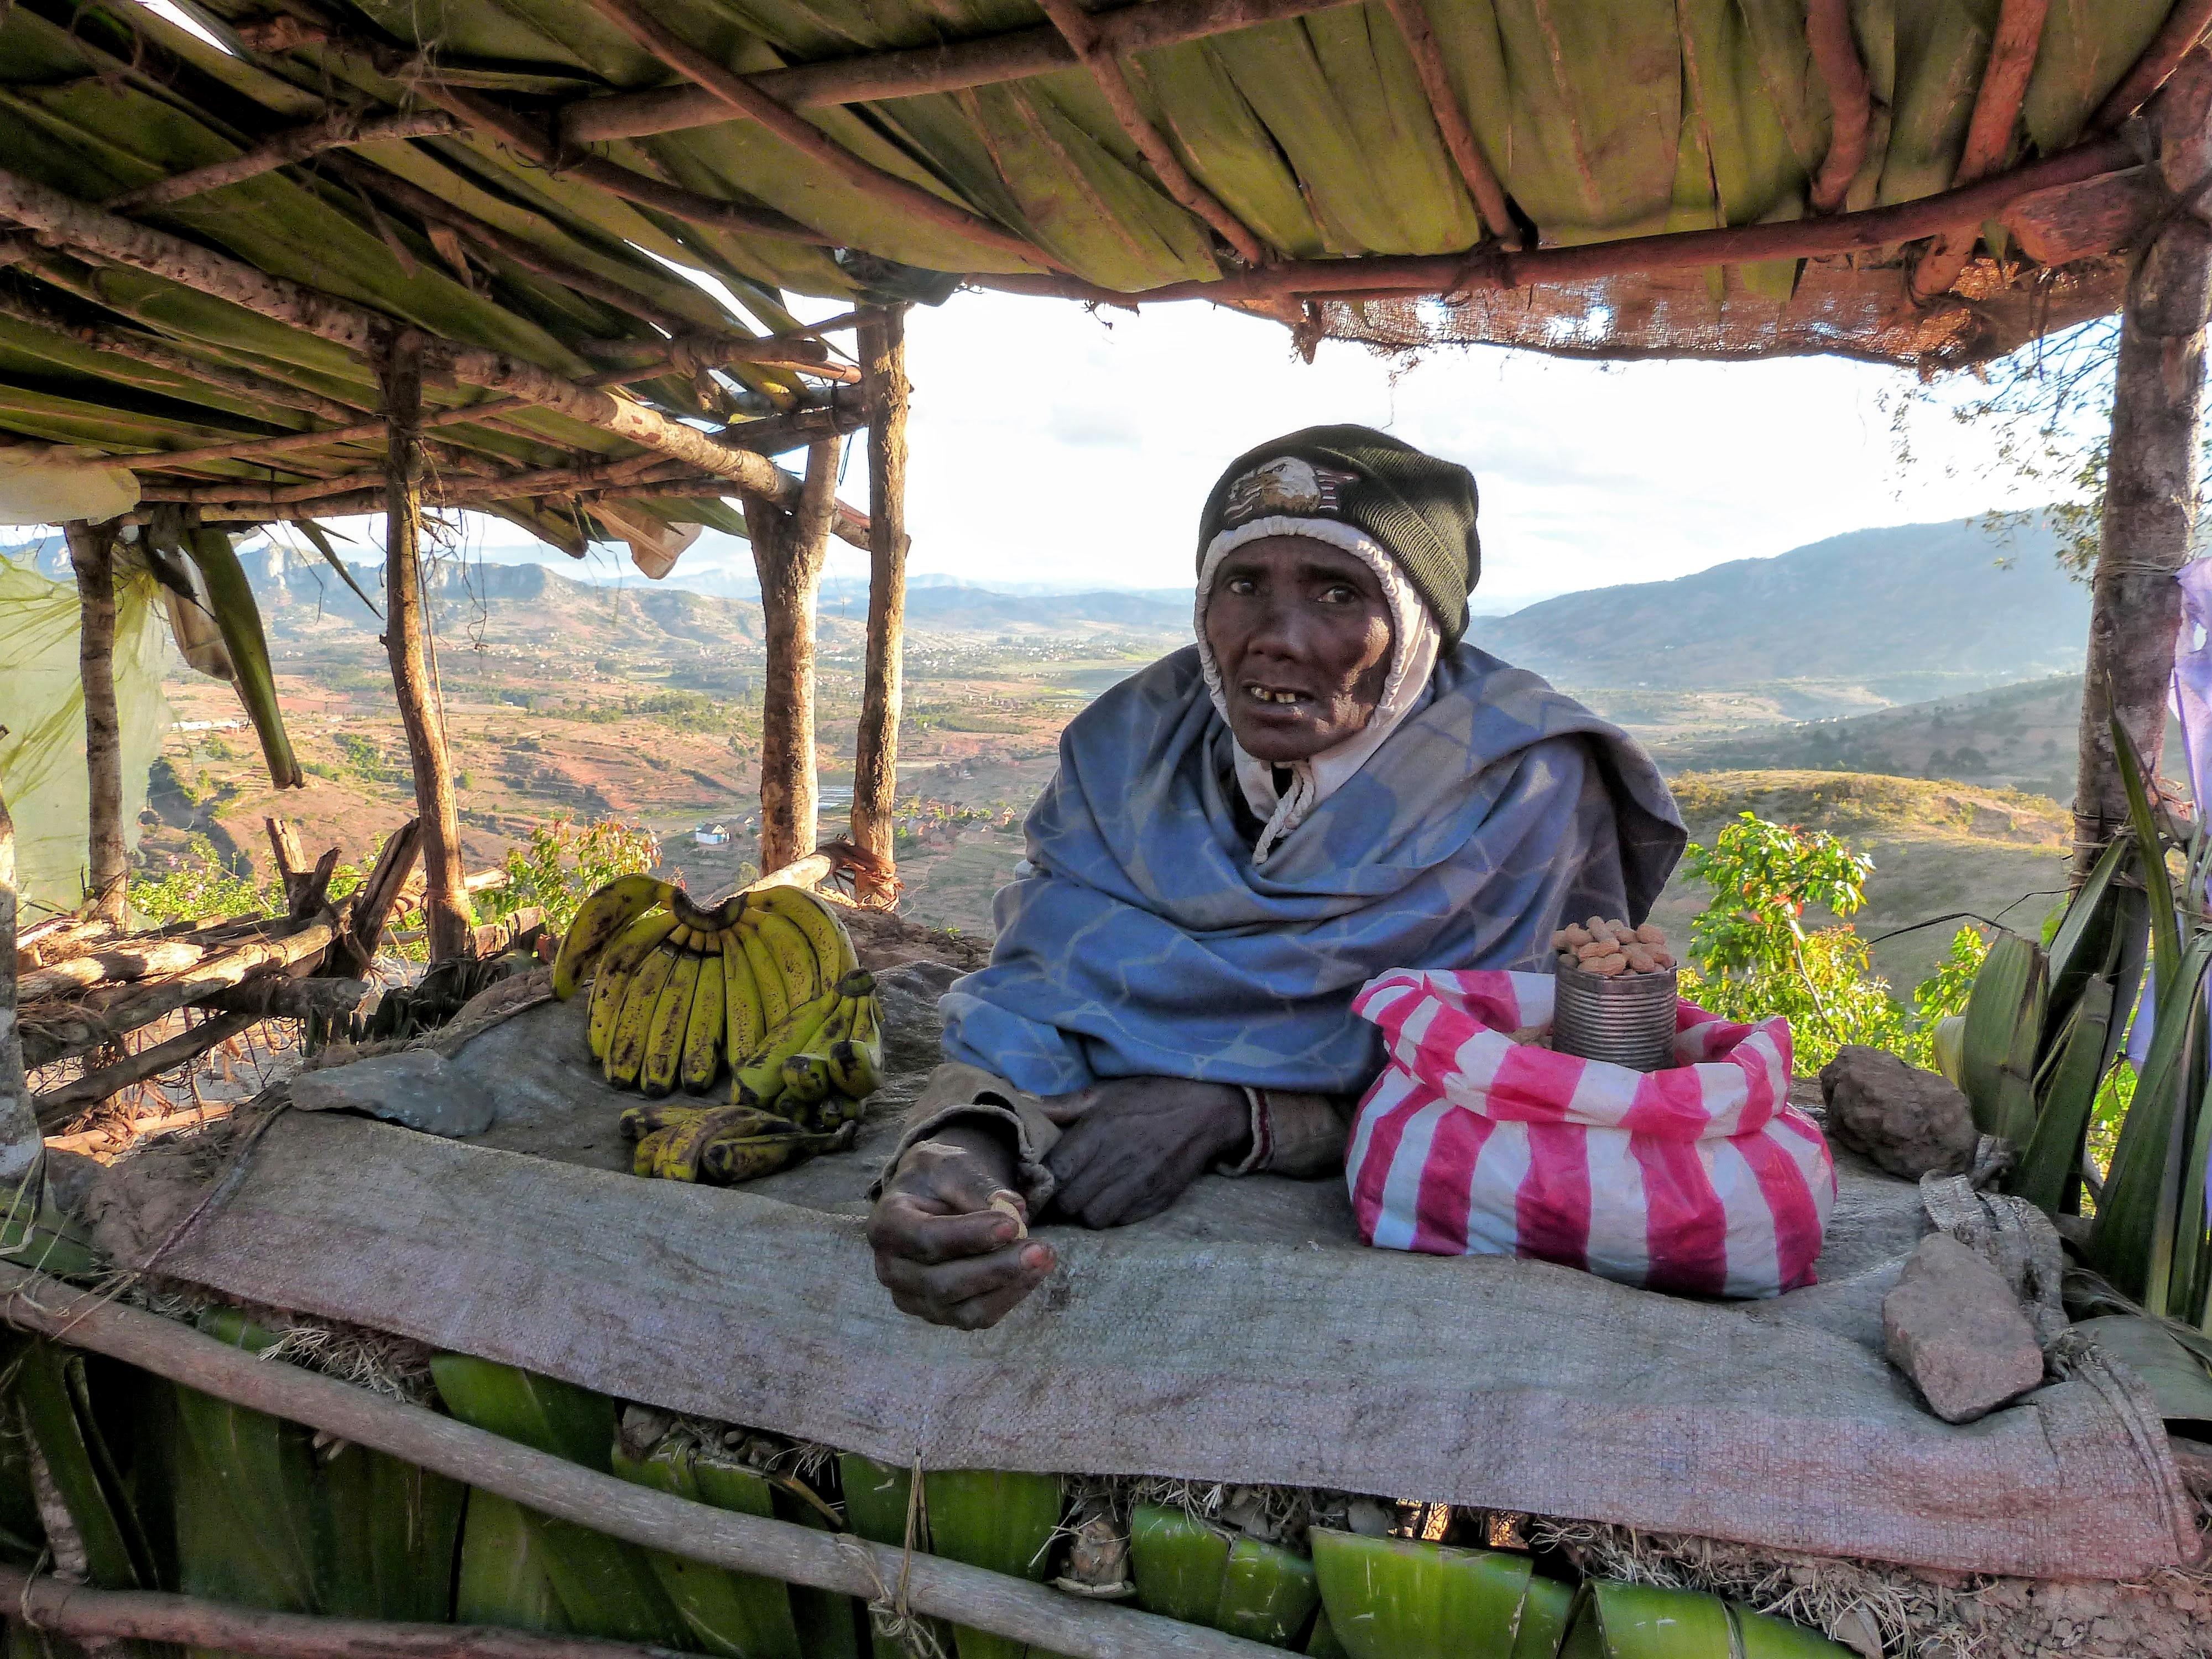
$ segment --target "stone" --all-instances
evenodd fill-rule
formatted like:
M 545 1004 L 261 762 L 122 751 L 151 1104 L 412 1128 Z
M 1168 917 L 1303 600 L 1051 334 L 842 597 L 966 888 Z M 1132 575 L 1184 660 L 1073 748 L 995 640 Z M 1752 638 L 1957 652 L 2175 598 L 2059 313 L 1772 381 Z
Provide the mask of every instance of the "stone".
M 1915 1383 L 1929 1408 L 1948 1423 L 1971 1422 L 2041 1383 L 2045 1367 L 2035 1330 L 1998 1272 L 1979 1254 L 1944 1232 L 1923 1239 L 1905 1265 L 1898 1286 L 1883 1299 L 1882 1310 L 1886 1356 Z
M 1948 1176 L 1968 1172 L 1979 1137 L 1964 1093 L 1939 1074 L 1913 1067 L 1893 1053 L 1869 1047 L 1847 1044 L 1819 1074 L 1830 1134 L 1841 1145 L 1863 1153 L 1887 1172 L 1914 1182 L 1929 1173 Z
M 424 1048 L 383 1054 L 299 1075 L 289 1084 L 292 1104 L 298 1109 L 351 1111 L 373 1115 L 426 1132 L 452 1137 L 478 1135 L 493 1126 L 497 1103 L 485 1088 L 434 1049 Z

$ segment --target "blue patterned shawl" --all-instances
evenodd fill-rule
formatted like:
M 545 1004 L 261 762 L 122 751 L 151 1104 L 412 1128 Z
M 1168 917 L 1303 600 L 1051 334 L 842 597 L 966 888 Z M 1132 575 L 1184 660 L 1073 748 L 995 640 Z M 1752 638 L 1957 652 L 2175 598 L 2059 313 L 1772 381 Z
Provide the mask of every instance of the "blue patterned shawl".
M 1173 653 L 1102 696 L 1064 731 L 1058 773 L 1026 821 L 1029 872 L 996 895 L 997 939 L 989 967 L 957 981 L 943 1000 L 945 1051 L 1042 1096 L 1071 1092 L 1102 1078 L 1153 1074 L 1324 1092 L 1364 1089 L 1381 1062 L 1376 1028 L 1350 1014 L 1349 1000 L 1366 980 L 1394 968 L 1525 968 L 1546 963 L 1552 930 L 1593 914 L 1644 919 L 1686 840 L 1665 782 L 1638 744 L 1542 681 L 1463 642 L 1439 661 L 1427 701 L 1255 871 L 1233 805 L 1231 732 L 1209 699 L 1194 645 Z

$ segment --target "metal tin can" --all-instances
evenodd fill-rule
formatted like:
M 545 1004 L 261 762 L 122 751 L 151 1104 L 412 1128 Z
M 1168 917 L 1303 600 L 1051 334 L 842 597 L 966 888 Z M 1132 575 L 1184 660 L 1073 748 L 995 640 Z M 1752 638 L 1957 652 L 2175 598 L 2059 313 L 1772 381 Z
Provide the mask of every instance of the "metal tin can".
M 1650 1073 L 1671 1065 L 1678 994 L 1678 973 L 1672 968 L 1650 974 L 1623 973 L 1607 976 L 1561 965 L 1556 971 L 1555 1012 L 1551 1042 L 1554 1051 Z

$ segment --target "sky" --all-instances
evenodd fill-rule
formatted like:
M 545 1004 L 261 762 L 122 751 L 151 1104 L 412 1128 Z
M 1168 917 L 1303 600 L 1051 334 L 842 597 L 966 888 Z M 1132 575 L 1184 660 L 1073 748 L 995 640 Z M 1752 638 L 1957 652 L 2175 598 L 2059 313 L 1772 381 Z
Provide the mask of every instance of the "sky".
M 1499 613 L 1566 591 L 1680 576 L 1732 559 L 1769 556 L 1851 530 L 2030 505 L 1982 466 L 1990 439 L 1948 419 L 1941 405 L 1976 389 L 1964 376 L 1914 416 L 1914 464 L 1901 467 L 1887 402 L 1912 386 L 1909 372 L 1820 358 L 1739 363 L 1590 363 L 1490 349 L 1441 348 L 1411 365 L 1348 344 L 1324 342 L 1310 366 L 1298 360 L 1282 326 L 1194 302 L 1096 313 L 1066 301 L 969 293 L 908 313 L 910 571 L 987 585 L 1176 588 L 1192 580 L 1197 514 L 1220 470 L 1246 448 L 1309 424 L 1350 420 L 1375 426 L 1470 467 L 1480 483 L 1483 573 L 1474 608 Z M 499 561 L 535 557 L 569 568 L 568 560 L 499 520 L 473 519 L 464 537 L 468 551 Z M 678 578 L 750 574 L 744 544 L 710 534 L 678 565 Z M 617 550 L 597 550 L 580 577 L 640 580 Z M 866 469 L 857 437 L 847 456 L 842 493 L 865 507 Z M 349 558 L 375 558 L 382 526 L 369 519 L 341 523 L 355 539 Z M 866 555 L 833 542 L 830 576 L 864 576 Z M 801 301 L 801 315 L 822 319 L 842 306 Z
M 1197 514 L 1221 469 L 1248 447 L 1309 424 L 1354 420 L 1470 466 L 1479 481 L 1484 571 L 1474 608 L 1503 612 L 1562 592 L 1683 575 L 1728 560 L 1769 556 L 1856 528 L 1959 517 L 2016 502 L 1978 464 L 1988 446 L 1942 414 L 1943 393 L 1914 418 L 1915 464 L 1901 469 L 1885 400 L 1911 386 L 1908 372 L 1826 359 L 1606 365 L 1485 349 L 1443 348 L 1409 367 L 1353 345 L 1324 342 L 1310 366 L 1297 359 L 1281 326 L 1196 303 L 1095 313 L 1066 302 L 969 293 L 908 313 L 910 570 L 980 584 L 1176 587 L 1192 580 Z M 707 540 L 678 571 L 744 568 L 744 548 Z M 470 541 L 493 557 L 515 556 L 524 532 L 495 523 L 475 526 Z M 865 507 L 866 471 L 855 439 L 842 493 Z M 864 574 L 865 556 L 833 543 L 831 576 Z

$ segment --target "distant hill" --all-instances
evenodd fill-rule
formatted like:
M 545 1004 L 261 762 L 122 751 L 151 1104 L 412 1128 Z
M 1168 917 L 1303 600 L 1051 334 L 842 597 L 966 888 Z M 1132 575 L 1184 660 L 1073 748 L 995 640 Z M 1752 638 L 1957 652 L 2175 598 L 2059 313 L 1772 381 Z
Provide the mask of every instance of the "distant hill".
M 1498 619 L 1477 618 L 1470 632 L 1481 647 L 1570 688 L 1718 688 L 1799 680 L 1850 680 L 1901 702 L 1953 687 L 1961 690 L 2081 671 L 2085 647 L 2090 592 L 2056 564 L 2054 535 L 2039 522 L 2002 538 L 1968 520 L 1856 531 L 1766 559 L 1733 561 L 1680 579 L 1584 591 L 1545 601 Z
M 1915 703 L 1854 717 L 1781 725 L 1723 737 L 1654 742 L 1651 751 L 1668 772 L 1782 769 L 1871 774 L 1942 780 L 2024 791 L 2068 804 L 2074 794 L 2083 677 L 2075 674 L 2056 676 L 1956 697 Z M 2161 771 L 2178 777 L 2184 769 L 2178 726 L 2169 724 Z

